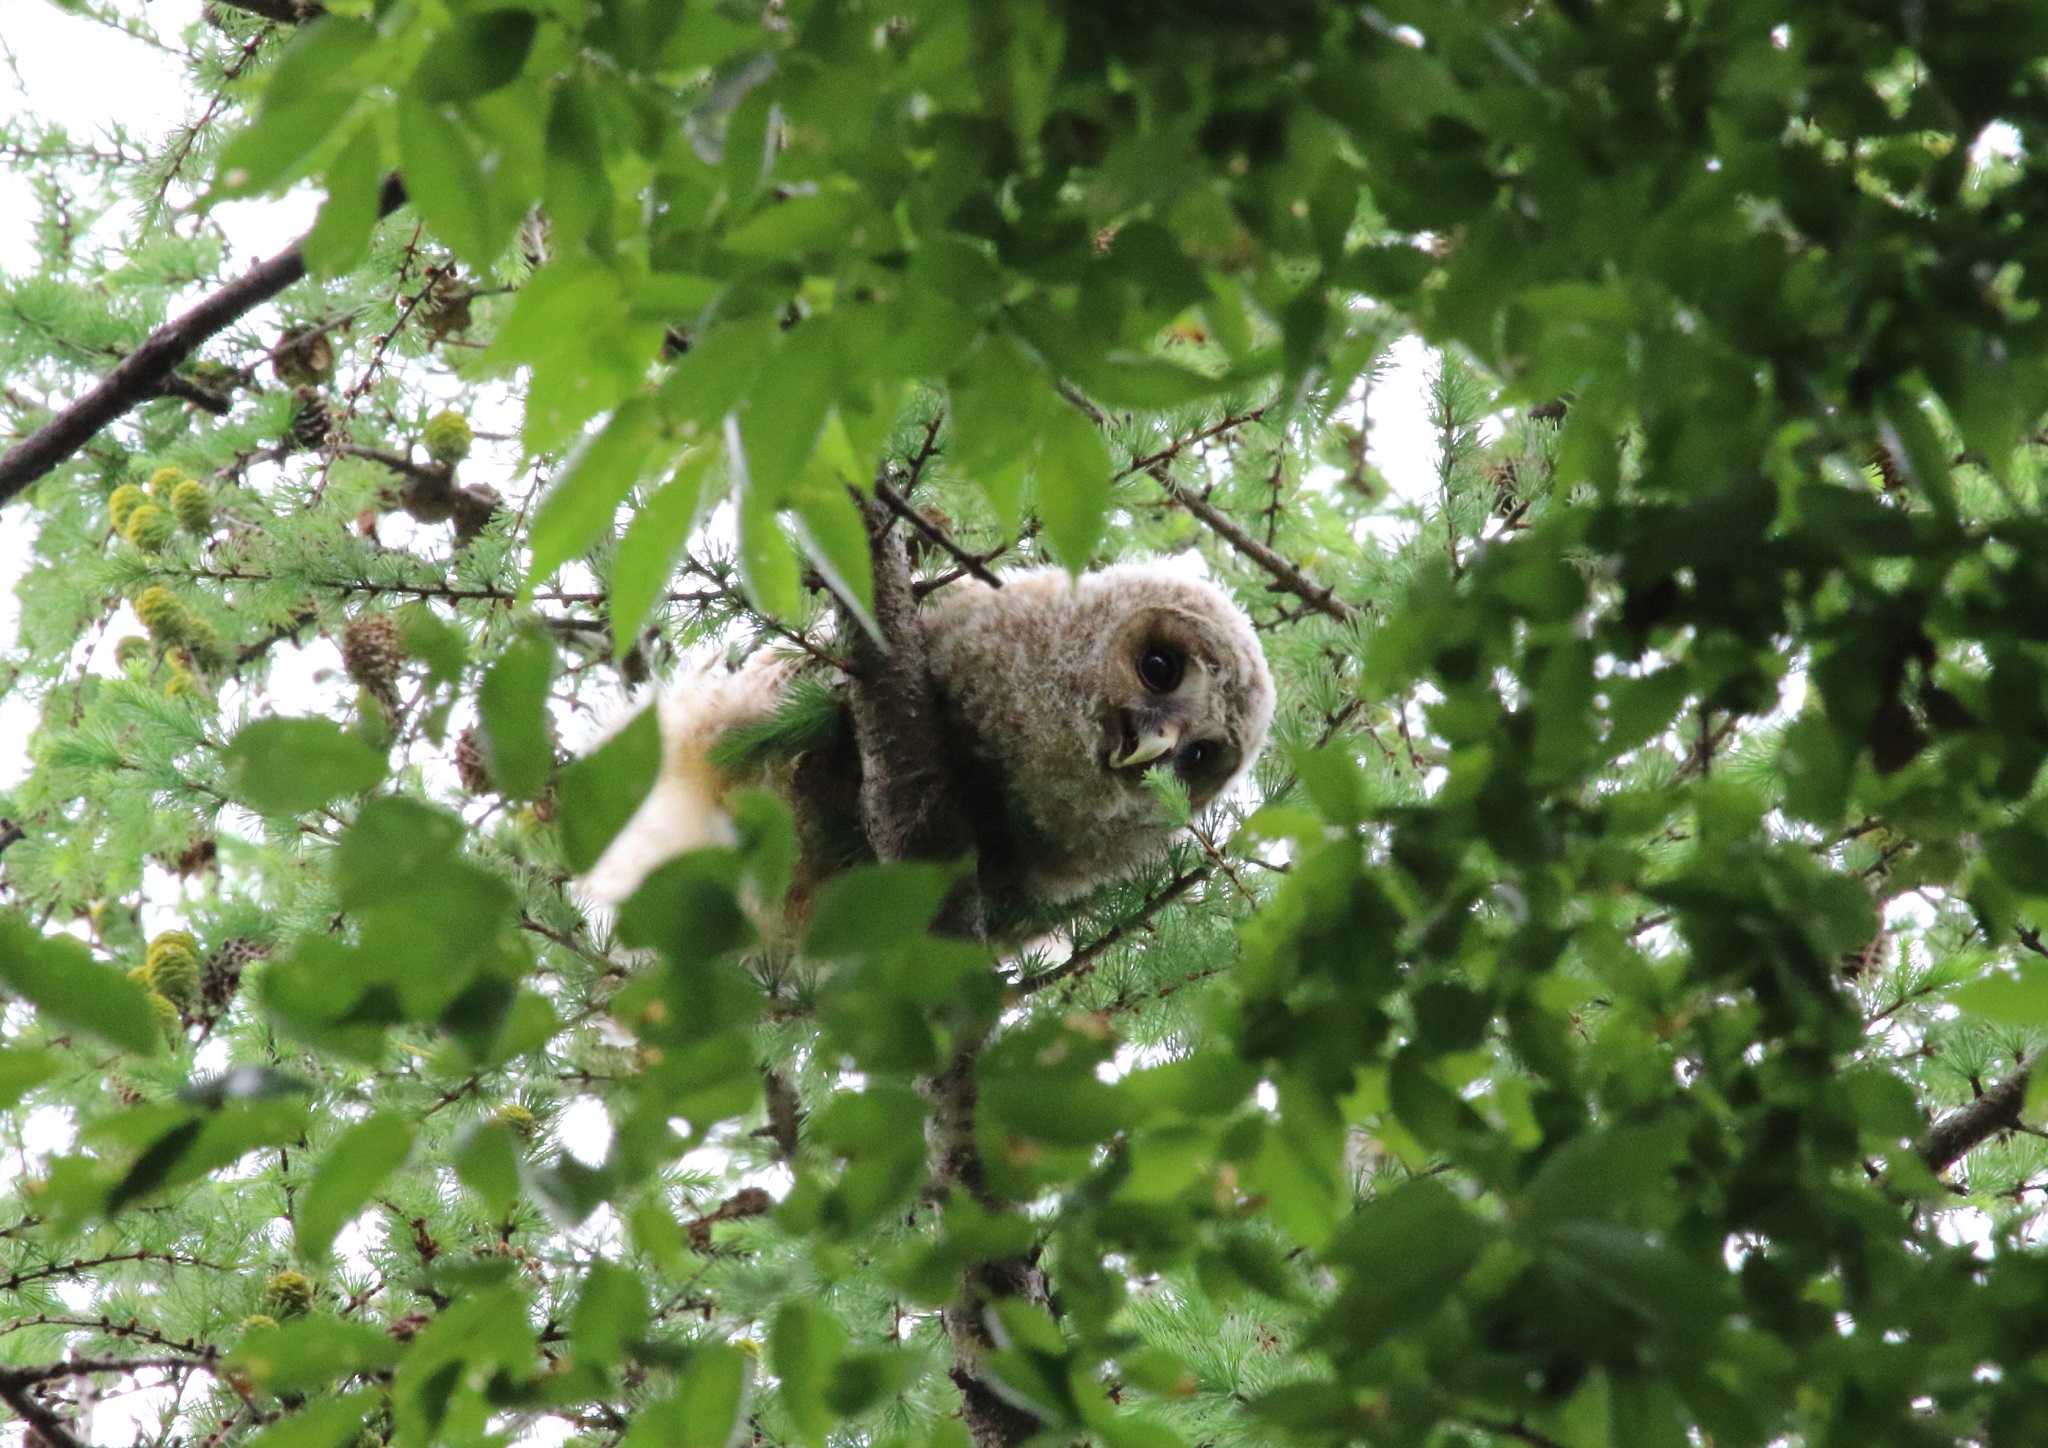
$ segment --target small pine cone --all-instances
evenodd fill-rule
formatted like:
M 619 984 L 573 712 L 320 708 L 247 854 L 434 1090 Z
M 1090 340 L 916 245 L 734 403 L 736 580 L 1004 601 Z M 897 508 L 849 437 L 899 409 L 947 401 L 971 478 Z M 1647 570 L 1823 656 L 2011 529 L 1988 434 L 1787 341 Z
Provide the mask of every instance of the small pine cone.
M 310 387 L 301 387 L 295 390 L 296 405 L 288 427 L 288 439 L 298 447 L 306 449 L 318 448 L 326 442 L 332 427 L 331 413 L 324 398 Z
M 221 655 L 218 635 L 212 624 L 204 618 L 187 611 L 182 621 L 182 650 L 188 662 L 196 668 L 210 668 L 219 662 Z
M 160 933 L 151 940 L 147 949 L 144 968 L 148 986 L 181 1007 L 189 1007 L 198 1001 L 201 989 L 201 967 L 196 941 L 188 931 L 174 930 Z
M 387 1334 L 396 1340 L 402 1342 L 409 1342 L 433 1320 L 428 1314 L 413 1311 L 393 1320 L 387 1327 Z
M 341 645 L 344 665 L 349 678 L 381 700 L 392 698 L 403 655 L 395 620 L 388 614 L 361 614 L 345 625 Z
M 286 331 L 273 351 L 272 370 L 281 382 L 296 387 L 318 384 L 332 375 L 335 363 L 334 349 L 326 333 L 314 327 L 297 327 Z
M 175 535 L 176 521 L 166 509 L 155 504 L 145 502 L 135 507 L 130 513 L 122 535 L 134 546 L 148 552 L 157 552 L 167 546 Z
M 466 544 L 473 541 L 483 532 L 502 505 L 502 496 L 494 489 L 486 485 L 474 484 L 454 490 L 452 501 L 455 537 L 457 544 Z
M 147 492 L 139 485 L 132 483 L 124 483 L 114 489 L 108 499 L 110 520 L 115 530 L 125 535 L 127 524 L 135 509 L 149 501 Z
M 148 491 L 151 499 L 160 504 L 169 504 L 177 488 L 186 482 L 195 481 L 190 474 L 175 466 L 168 465 L 156 469 L 151 475 L 148 485 Z
M 147 1099 L 144 1093 L 129 1082 L 117 1078 L 110 1082 L 110 1088 L 116 1100 L 125 1106 L 132 1107 L 141 1105 Z
M 471 796 L 491 793 L 492 785 L 478 731 L 475 725 L 465 729 L 458 738 L 454 755 L 454 763 L 462 786 Z
M 267 956 L 268 948 L 246 937 L 232 937 L 223 943 L 206 961 L 201 978 L 201 997 L 209 1014 L 216 1015 L 225 1010 L 237 992 L 244 972 L 248 965 Z
M 454 515 L 457 492 L 453 485 L 451 476 L 440 470 L 406 475 L 399 489 L 399 505 L 416 521 L 427 524 L 446 522 Z
M 194 672 L 187 667 L 179 666 L 171 670 L 164 684 L 163 694 L 168 699 L 187 698 L 197 699 L 204 697 L 204 690 Z
M 178 1006 L 167 997 L 151 989 L 146 995 L 148 1005 L 156 1020 L 165 1041 L 174 1044 L 183 1041 L 185 1029 L 183 1018 Z
M 427 452 L 438 462 L 451 467 L 467 457 L 473 444 L 473 432 L 469 421 L 462 413 L 452 410 L 443 410 L 429 418 L 423 427 L 422 440 Z
M 174 489 L 171 496 L 171 509 L 180 526 L 196 537 L 204 537 L 211 533 L 213 526 L 213 513 L 210 493 L 204 484 L 188 478 Z
M 162 585 L 150 585 L 135 599 L 134 607 L 138 617 L 158 645 L 167 646 L 182 642 L 192 617 L 179 598 L 168 588 Z
M 262 1304 L 265 1311 L 280 1319 L 302 1316 L 310 1311 L 316 1299 L 316 1288 L 310 1279 L 297 1271 L 286 1269 L 273 1274 L 267 1280 L 263 1288 Z
M 115 659 L 117 665 L 125 670 L 137 667 L 146 667 L 152 658 L 153 651 L 149 640 L 139 635 L 128 635 L 116 644 Z
M 472 322 L 471 307 L 472 294 L 452 267 L 435 273 L 429 285 L 417 304 L 417 314 L 433 340 L 437 341 L 467 331 Z

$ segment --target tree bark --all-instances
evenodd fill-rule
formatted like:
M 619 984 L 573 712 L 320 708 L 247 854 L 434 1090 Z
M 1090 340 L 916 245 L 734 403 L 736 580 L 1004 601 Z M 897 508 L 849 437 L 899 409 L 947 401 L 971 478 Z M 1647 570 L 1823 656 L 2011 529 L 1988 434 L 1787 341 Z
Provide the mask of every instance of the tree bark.
M 1923 1160 L 1932 1171 L 1939 1174 L 1992 1136 L 2018 1127 L 2032 1069 L 2025 1066 L 1981 1094 L 1976 1100 L 1934 1123 L 1918 1147 Z
M 0 458 L 0 506 L 5 504 L 85 446 L 95 435 L 131 408 L 162 393 L 174 369 L 204 342 L 305 275 L 302 238 L 155 331 L 92 388 Z M 380 219 L 404 203 L 406 191 L 396 175 L 386 178 L 378 205 Z
M 886 504 L 863 502 L 874 565 L 874 613 L 879 639 L 848 614 L 843 623 L 855 669 L 847 688 L 862 765 L 862 821 L 877 860 L 964 860 L 974 850 L 973 822 L 941 732 L 937 698 L 916 617 L 917 602 L 905 546 Z M 942 1313 L 955 1353 L 950 1375 L 962 1394 L 963 1420 L 976 1448 L 1017 1448 L 1040 1428 L 1038 1417 L 1005 1398 L 983 1366 L 993 1346 L 988 1307 L 997 1300 L 1023 1296 L 1044 1306 L 1049 1290 L 1033 1255 L 972 1263 L 964 1272 L 956 1298 Z M 962 1190 L 990 1211 L 1008 1208 L 987 1187 L 975 1135 L 976 1068 L 991 1022 L 957 1042 L 951 1064 L 924 1086 L 930 1109 L 927 1140 L 931 1184 L 938 1195 Z M 971 869 L 955 886 L 934 928 L 945 935 L 976 940 L 984 938 L 983 902 Z

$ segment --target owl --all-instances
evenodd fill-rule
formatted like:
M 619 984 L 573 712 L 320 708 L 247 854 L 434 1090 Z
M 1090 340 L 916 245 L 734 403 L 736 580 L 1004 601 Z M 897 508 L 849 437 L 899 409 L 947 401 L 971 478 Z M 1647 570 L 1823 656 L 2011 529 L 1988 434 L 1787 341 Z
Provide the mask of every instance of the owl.
M 949 755 L 946 764 L 971 812 L 978 881 L 992 920 L 1038 918 L 1161 859 L 1177 827 L 1147 771 L 1171 770 L 1198 811 L 1249 770 L 1264 744 L 1275 707 L 1274 686 L 1257 636 L 1242 612 L 1214 585 L 1155 563 L 1119 564 L 1075 577 L 1055 567 L 999 574 L 1000 586 L 961 579 L 917 614 Z M 844 678 L 814 658 L 762 652 L 734 671 L 695 673 L 670 689 L 657 703 L 663 754 L 654 787 L 582 883 L 597 903 L 621 902 L 658 865 L 686 850 L 736 841 L 726 801 L 736 789 L 765 786 L 787 801 L 796 820 L 799 858 L 785 913 L 800 918 L 816 886 L 836 871 L 870 858 L 860 819 L 861 762 L 844 701 Z

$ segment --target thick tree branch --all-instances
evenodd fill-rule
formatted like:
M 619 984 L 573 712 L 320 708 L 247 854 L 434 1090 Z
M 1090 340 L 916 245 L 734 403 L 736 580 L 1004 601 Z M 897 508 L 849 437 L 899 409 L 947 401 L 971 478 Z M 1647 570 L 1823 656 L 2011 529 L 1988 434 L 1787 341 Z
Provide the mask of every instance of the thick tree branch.
M 972 818 L 943 746 L 936 696 L 918 623 L 907 550 L 886 504 L 863 503 L 874 565 L 874 618 L 879 638 L 848 617 L 845 628 L 855 669 L 846 686 L 863 770 L 861 805 L 865 831 L 878 860 L 960 860 L 973 852 Z M 1043 1304 L 1049 1297 L 1035 1254 L 972 1263 L 964 1270 L 957 1297 L 942 1312 L 955 1355 L 950 1374 L 962 1393 L 963 1419 L 976 1448 L 1016 1448 L 1038 1431 L 1038 1419 L 1003 1397 L 983 1368 L 995 1344 L 989 1325 L 990 1303 L 1018 1295 Z M 938 1194 L 963 1191 L 994 1211 L 1007 1206 L 989 1192 L 976 1142 L 977 1064 L 991 1021 L 961 1034 L 948 1067 L 925 1084 L 929 1101 L 928 1150 L 932 1186 Z M 935 928 L 950 935 L 980 940 L 984 932 L 982 899 L 970 872 L 956 885 Z
M 155 331 L 92 388 L 0 458 L 0 504 L 6 503 L 85 446 L 97 433 L 133 407 L 163 393 L 176 367 L 201 344 L 305 275 L 302 238 Z M 380 218 L 403 204 L 406 193 L 395 175 L 386 179 L 379 203 Z
M 880 639 L 850 619 L 846 627 L 852 672 L 847 689 L 863 771 L 861 807 L 869 842 L 879 860 L 959 861 L 973 854 L 972 820 L 948 761 L 922 638 L 916 625 L 916 603 L 904 541 L 888 525 L 890 513 L 882 504 L 864 504 L 874 563 L 874 617 Z M 983 934 L 983 905 L 970 873 L 955 888 L 937 926 L 942 932 L 978 940 Z
M 2018 1128 L 2032 1069 L 2025 1066 L 1981 1094 L 1975 1101 L 1934 1123 L 1919 1145 L 1920 1156 L 1932 1172 L 1939 1174 L 1992 1136 Z
M 0 1380 L 0 1402 L 4 1402 L 51 1448 L 84 1448 L 83 1441 L 72 1433 L 62 1419 L 38 1400 L 29 1382 L 17 1381 L 11 1378 Z

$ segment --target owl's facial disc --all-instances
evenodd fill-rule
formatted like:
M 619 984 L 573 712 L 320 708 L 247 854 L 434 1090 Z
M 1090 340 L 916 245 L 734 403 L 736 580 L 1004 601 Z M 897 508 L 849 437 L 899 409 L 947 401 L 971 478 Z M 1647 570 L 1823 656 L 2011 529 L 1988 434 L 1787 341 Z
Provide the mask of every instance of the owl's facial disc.
M 1206 803 L 1234 771 L 1239 754 L 1219 713 L 1216 677 L 1218 665 L 1201 623 L 1173 609 L 1146 610 L 1110 641 L 1103 674 L 1104 707 L 1102 764 L 1106 770 L 1135 789 L 1148 768 L 1168 765 L 1178 774 L 1197 803 Z

